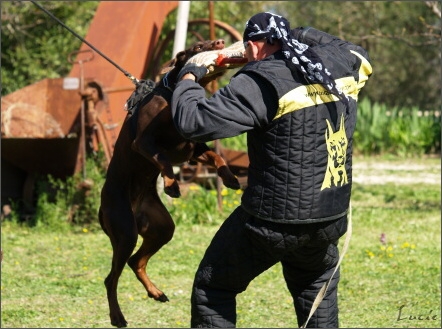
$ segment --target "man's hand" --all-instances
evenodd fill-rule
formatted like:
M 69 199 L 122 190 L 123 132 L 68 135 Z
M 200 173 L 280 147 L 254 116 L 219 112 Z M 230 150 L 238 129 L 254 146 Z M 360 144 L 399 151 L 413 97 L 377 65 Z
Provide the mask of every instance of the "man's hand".
M 199 66 L 193 63 L 189 63 L 191 64 L 186 64 L 180 71 L 178 75 L 178 81 L 182 80 L 185 75 L 189 73 L 195 76 L 195 81 L 197 82 L 202 78 L 209 72 L 206 66 L 203 65 Z

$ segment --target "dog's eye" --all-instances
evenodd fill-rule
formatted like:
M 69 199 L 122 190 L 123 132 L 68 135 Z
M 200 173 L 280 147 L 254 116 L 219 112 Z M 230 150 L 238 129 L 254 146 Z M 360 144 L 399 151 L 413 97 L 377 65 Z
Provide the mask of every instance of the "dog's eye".
M 194 50 L 197 51 L 202 49 L 202 46 L 198 45 L 194 47 Z

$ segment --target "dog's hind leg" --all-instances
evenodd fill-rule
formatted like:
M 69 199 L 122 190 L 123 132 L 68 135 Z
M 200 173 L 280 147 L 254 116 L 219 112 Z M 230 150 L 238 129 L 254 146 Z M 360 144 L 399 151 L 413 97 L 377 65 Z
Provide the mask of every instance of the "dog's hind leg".
M 143 284 L 150 298 L 158 301 L 165 302 L 169 300 L 165 294 L 153 284 L 146 272 L 146 267 L 149 260 L 161 247 L 171 240 L 173 236 L 175 225 L 169 213 L 159 198 L 156 192 L 149 191 L 140 205 L 140 207 L 137 211 L 136 218 L 139 228 L 143 228 L 139 233 L 143 239 L 142 244 L 136 253 L 130 257 L 128 264 L 134 272 L 139 281 Z
M 113 252 L 111 270 L 104 282 L 106 289 L 109 306 L 111 325 L 118 327 L 126 327 L 127 323 L 119 305 L 117 295 L 117 291 L 118 281 L 124 268 L 136 245 L 138 234 L 136 224 L 130 206 L 129 202 L 122 204 L 122 202 L 117 202 L 111 207 L 102 206 L 99 212 L 100 222 L 104 230 L 109 237 L 112 245 Z

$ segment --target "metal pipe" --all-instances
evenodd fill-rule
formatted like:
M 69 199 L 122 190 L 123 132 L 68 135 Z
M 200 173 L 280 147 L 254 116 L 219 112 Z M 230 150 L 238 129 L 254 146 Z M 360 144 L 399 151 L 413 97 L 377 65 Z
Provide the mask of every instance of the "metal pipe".
M 172 58 L 174 58 L 178 52 L 186 48 L 186 39 L 188 23 L 188 19 L 190 6 L 190 1 L 179 1 L 177 19 L 176 27 L 175 32 L 175 37 Z

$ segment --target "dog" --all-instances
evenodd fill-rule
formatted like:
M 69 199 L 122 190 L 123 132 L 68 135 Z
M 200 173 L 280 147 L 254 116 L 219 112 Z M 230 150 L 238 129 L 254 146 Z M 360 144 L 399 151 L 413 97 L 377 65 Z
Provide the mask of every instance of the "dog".
M 148 260 L 173 237 L 175 226 L 173 219 L 162 202 L 157 191 L 157 178 L 161 175 L 164 179 L 164 192 L 174 198 L 181 196 L 179 186 L 174 174 L 172 166 L 192 160 L 215 167 L 225 186 L 234 189 L 239 189 L 240 185 L 237 178 L 233 175 L 224 159 L 203 143 L 196 143 L 185 139 L 178 133 L 173 124 L 170 107 L 171 98 L 178 74 L 189 58 L 202 52 L 224 48 L 224 41 L 220 39 L 213 41 L 202 41 L 179 53 L 168 63 L 162 73 L 168 72 L 134 108 L 129 110 L 116 142 L 113 155 L 109 164 L 105 181 L 101 193 L 101 201 L 98 214 L 101 227 L 111 241 L 113 251 L 111 271 L 104 281 L 109 307 L 111 325 L 118 327 L 127 327 L 127 322 L 120 308 L 117 296 L 118 279 L 127 263 L 146 290 L 149 297 L 161 302 L 168 302 L 168 297 L 152 283 L 146 272 Z M 203 86 L 219 76 L 222 72 L 200 80 Z M 139 234 L 143 240 L 140 247 L 132 256 Z

